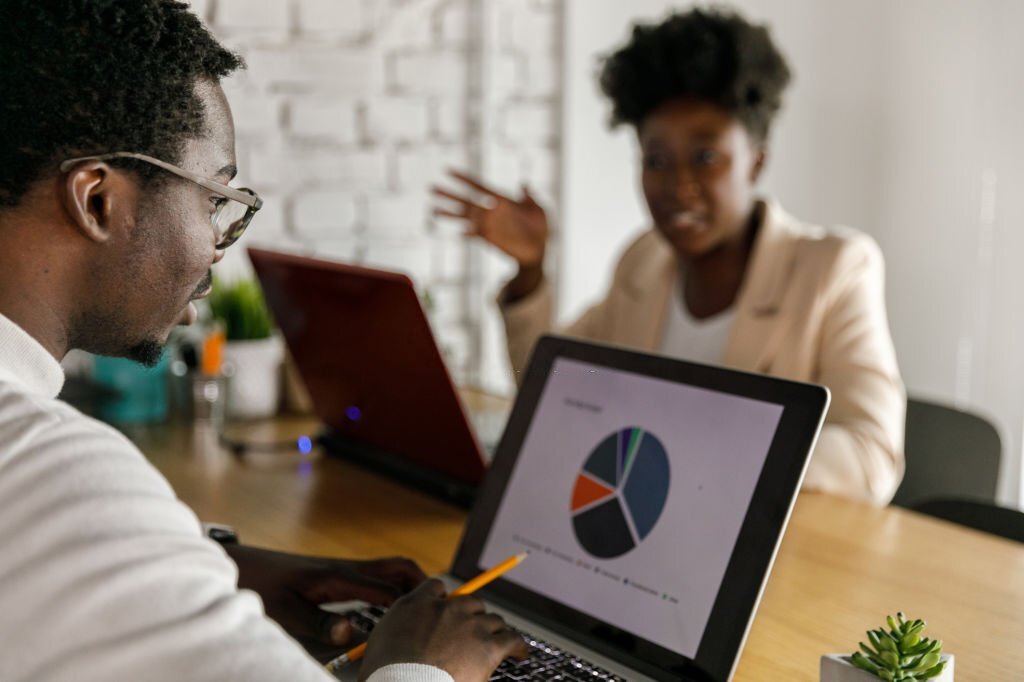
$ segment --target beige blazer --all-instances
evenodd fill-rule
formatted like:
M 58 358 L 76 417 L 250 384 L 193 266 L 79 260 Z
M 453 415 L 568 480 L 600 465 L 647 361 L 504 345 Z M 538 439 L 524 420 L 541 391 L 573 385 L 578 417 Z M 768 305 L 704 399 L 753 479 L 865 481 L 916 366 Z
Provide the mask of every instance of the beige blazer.
M 735 305 L 736 314 L 723 357 L 724 366 L 826 385 L 832 392 L 832 402 L 804 482 L 805 489 L 827 491 L 883 505 L 890 502 L 904 471 L 903 440 L 906 399 L 888 326 L 884 298 L 884 264 L 880 250 L 869 236 L 850 229 L 827 229 L 801 224 L 769 201 L 764 224 L 756 238 L 749 267 Z M 678 281 L 678 260 L 668 244 L 655 231 L 648 231 L 633 242 L 621 257 L 606 297 L 560 333 L 655 352 L 660 348 L 672 286 Z M 504 291 L 498 296 L 506 327 L 511 364 L 519 376 L 538 337 L 553 327 L 553 294 L 546 281 L 534 294 L 511 305 L 502 305 Z

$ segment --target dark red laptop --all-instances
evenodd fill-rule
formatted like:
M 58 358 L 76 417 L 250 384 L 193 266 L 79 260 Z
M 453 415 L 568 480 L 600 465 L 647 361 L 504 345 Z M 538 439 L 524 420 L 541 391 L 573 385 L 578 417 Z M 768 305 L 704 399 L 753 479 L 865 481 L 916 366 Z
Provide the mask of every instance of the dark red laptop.
M 283 334 L 312 399 L 315 413 L 326 425 L 319 439 L 329 453 L 347 457 L 446 498 L 468 505 L 485 472 L 485 462 L 410 279 L 403 274 L 265 250 L 247 250 L 261 282 L 268 305 Z

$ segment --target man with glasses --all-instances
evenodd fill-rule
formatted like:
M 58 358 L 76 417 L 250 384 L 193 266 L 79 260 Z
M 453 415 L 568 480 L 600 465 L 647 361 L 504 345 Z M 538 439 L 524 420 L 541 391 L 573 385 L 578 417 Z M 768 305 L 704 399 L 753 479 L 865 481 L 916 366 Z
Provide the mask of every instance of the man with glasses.
M 316 602 L 359 598 L 387 604 L 404 591 L 370 641 L 362 673 L 372 681 L 485 679 L 504 656 L 523 652 L 522 641 L 473 597 L 445 600 L 442 586 L 405 560 L 355 562 L 299 557 L 236 545 L 226 551 L 203 536 L 197 520 L 127 438 L 56 400 L 64 378 L 58 361 L 73 347 L 155 364 L 173 326 L 195 320 L 194 301 L 209 292 L 211 267 L 243 233 L 262 203 L 254 191 L 227 186 L 236 173 L 233 123 L 219 80 L 242 64 L 211 37 L 184 4 L 168 0 L 4 0 L 0 5 L 0 360 L 0 680 L 11 682 L 50 680 L 325 680 L 331 677 L 281 627 L 310 650 L 328 658 L 348 643 L 351 625 L 318 609 Z M 259 599 L 239 586 L 258 589 L 272 622 Z

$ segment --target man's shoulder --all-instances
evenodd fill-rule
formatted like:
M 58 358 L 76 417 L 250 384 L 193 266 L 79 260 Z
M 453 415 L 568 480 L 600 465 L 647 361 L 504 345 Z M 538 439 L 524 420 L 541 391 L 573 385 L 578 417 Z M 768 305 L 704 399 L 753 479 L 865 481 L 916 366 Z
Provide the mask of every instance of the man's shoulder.
M 17 488 L 26 483 L 47 480 L 49 488 L 58 489 L 65 483 L 75 486 L 82 492 L 87 488 L 97 487 L 97 492 L 113 488 L 132 488 L 162 497 L 174 497 L 172 489 L 131 441 L 111 426 L 85 415 L 63 401 L 27 393 L 8 383 L 0 382 L 0 488 Z
M 111 426 L 85 415 L 64 401 L 24 392 L 13 384 L 0 381 L 0 459 L 10 444 L 22 444 L 22 438 L 31 441 L 85 436 L 108 440 L 113 444 L 134 449 L 126 437 Z

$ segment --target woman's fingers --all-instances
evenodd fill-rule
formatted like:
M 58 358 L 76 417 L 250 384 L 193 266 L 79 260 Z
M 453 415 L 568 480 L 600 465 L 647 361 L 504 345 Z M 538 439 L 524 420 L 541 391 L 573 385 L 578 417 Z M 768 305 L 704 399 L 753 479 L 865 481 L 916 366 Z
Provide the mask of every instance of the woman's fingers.
M 435 185 L 432 189 L 432 193 L 436 196 L 452 201 L 464 207 L 474 207 L 482 209 L 486 208 L 484 205 L 467 197 Z
M 458 210 L 458 211 L 437 207 L 432 212 L 435 217 L 446 217 L 458 219 L 467 219 L 469 216 L 467 210 Z
M 474 177 L 463 172 L 453 169 L 449 169 L 449 175 L 467 185 L 477 191 L 496 199 L 510 201 L 514 200 L 496 191 L 483 183 Z

